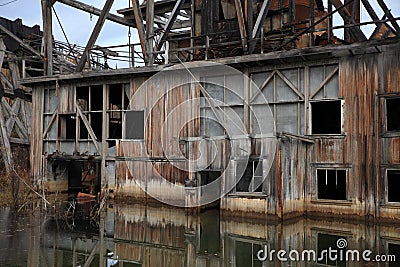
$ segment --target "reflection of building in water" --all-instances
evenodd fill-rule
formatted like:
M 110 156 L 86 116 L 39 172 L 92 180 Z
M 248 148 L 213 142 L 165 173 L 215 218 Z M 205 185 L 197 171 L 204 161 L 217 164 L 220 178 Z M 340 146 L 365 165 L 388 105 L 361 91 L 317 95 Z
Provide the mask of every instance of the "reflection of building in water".
M 145 267 L 156 266 L 183 266 L 192 267 L 215 266 L 281 266 L 290 262 L 279 262 L 274 254 L 274 261 L 262 264 L 257 257 L 258 251 L 267 247 L 269 251 L 296 250 L 301 254 L 304 250 L 314 250 L 317 254 L 328 248 L 337 249 L 337 240 L 341 238 L 347 242 L 346 250 L 372 251 L 371 259 L 377 255 L 395 255 L 398 260 L 394 263 L 387 263 L 387 266 L 397 266 L 399 261 L 400 231 L 398 226 L 388 225 L 368 225 L 360 223 L 332 220 L 319 220 L 307 219 L 295 220 L 285 223 L 259 223 L 246 220 L 220 220 L 218 210 L 210 210 L 197 214 L 189 214 L 184 210 L 165 207 L 146 207 L 138 205 L 121 206 L 117 205 L 102 216 L 102 221 L 98 232 L 88 232 L 83 229 L 58 228 L 56 223 L 48 223 L 42 229 L 36 220 L 40 220 L 40 216 L 32 216 L 30 225 L 38 225 L 30 229 L 29 235 L 20 235 L 19 240 L 29 238 L 28 254 L 30 266 L 42 266 L 46 263 L 51 266 L 110 266 L 141 266 Z M 345 265 L 340 261 L 333 261 L 325 258 L 318 261 L 322 266 L 365 266 L 365 262 L 348 261 Z M 296 262 L 301 266 L 310 266 L 313 262 Z M 60 220 L 58 227 L 63 224 Z
M 73 73 L 60 72 L 48 68 L 47 76 L 26 79 L 22 82 L 33 89 L 33 127 L 31 155 L 34 179 L 39 183 L 44 178 L 48 191 L 88 191 L 111 190 L 117 198 L 149 199 L 145 191 L 171 202 L 180 200 L 187 204 L 195 205 L 208 198 L 211 189 L 184 190 L 218 181 L 211 188 L 226 195 L 217 203 L 225 216 L 249 216 L 261 219 L 282 219 L 310 215 L 387 220 L 400 220 L 399 197 L 400 171 L 400 82 L 399 78 L 400 60 L 399 40 L 400 28 L 387 6 L 380 1 L 379 10 L 386 14 L 382 22 L 367 1 L 345 1 L 331 0 L 326 7 L 323 1 L 290 0 L 284 1 L 199 1 L 149 1 L 139 6 L 134 2 L 132 7 L 118 11 L 120 16 L 108 16 L 99 10 L 79 5 L 81 9 L 100 15 L 98 24 Z M 106 18 L 138 29 L 141 43 L 130 48 L 128 57 L 133 68 L 111 70 L 92 59 L 100 54 L 94 43 L 103 22 Z M 209 66 L 202 72 L 187 73 L 187 67 L 194 69 L 205 62 L 216 62 L 232 67 L 248 76 L 248 80 L 229 72 L 219 73 Z M 372 20 L 364 21 L 377 27 L 369 37 L 361 29 L 360 9 L 365 9 Z M 229 132 L 223 123 L 237 116 L 245 132 Z M 148 78 L 159 73 L 166 76 L 160 81 Z M 343 40 L 335 36 L 339 28 L 344 32 Z M 171 193 L 170 183 L 182 189 Z M 333 14 L 343 19 L 340 23 L 334 22 Z M 270 143 L 272 133 L 278 145 Z M 252 81 L 262 90 L 255 91 Z M 139 54 L 143 62 L 134 62 Z M 265 134 L 263 127 L 274 130 Z M 172 64 L 176 70 L 165 70 Z M 203 98 L 219 100 L 209 102 Z M 197 160 L 189 164 L 186 159 Z

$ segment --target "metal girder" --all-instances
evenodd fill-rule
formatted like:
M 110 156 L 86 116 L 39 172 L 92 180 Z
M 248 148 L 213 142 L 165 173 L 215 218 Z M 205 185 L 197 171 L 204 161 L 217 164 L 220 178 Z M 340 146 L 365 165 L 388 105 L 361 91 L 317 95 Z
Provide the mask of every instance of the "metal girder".
M 114 1 L 115 0 L 107 0 L 97 21 L 93 31 L 86 46 L 82 56 L 75 70 L 79 72 L 82 71 L 88 58 L 88 54 L 90 49 L 92 48 L 96 41 L 103 26 L 106 19 L 107 14 L 108 14 Z
M 57 0 L 55 1 L 61 3 L 88 13 L 93 14 L 99 17 L 102 11 L 102 10 L 89 5 L 75 0 Z M 126 26 L 135 27 L 134 23 L 124 18 L 114 14 L 109 14 L 105 17 L 109 20 Z
M 185 1 L 186 0 L 177 0 L 175 5 L 168 20 L 163 29 L 163 32 L 161 33 L 159 41 L 157 45 L 157 51 L 159 51 L 166 40 L 167 36 L 173 25 L 175 20 L 179 13 L 179 12 L 183 5 Z

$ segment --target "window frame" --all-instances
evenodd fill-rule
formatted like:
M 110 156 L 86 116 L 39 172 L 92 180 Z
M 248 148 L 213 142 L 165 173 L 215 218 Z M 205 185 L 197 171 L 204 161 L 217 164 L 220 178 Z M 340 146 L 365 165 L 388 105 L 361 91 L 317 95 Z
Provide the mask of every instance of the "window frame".
M 382 109 L 384 114 L 383 119 L 383 123 L 382 121 L 383 127 L 383 135 L 387 137 L 396 136 L 400 136 L 400 129 L 398 130 L 388 130 L 388 119 L 387 100 L 390 99 L 399 99 L 400 102 L 400 94 L 396 94 L 394 95 L 389 95 L 383 96 L 383 109 Z
M 242 178 L 243 180 L 243 175 L 239 180 L 235 180 L 237 179 L 237 166 L 238 162 L 243 161 L 247 161 L 244 159 L 238 159 L 233 162 L 235 162 L 234 175 L 235 181 L 235 185 L 233 189 L 232 188 L 233 194 L 229 194 L 232 195 L 247 195 L 262 196 L 266 196 L 266 181 L 264 180 L 261 184 L 261 192 L 253 191 L 254 192 L 249 191 L 245 191 L 245 192 L 241 191 L 237 191 L 237 186 L 239 183 Z M 253 190 L 254 188 L 254 177 L 260 177 L 259 175 L 255 176 L 255 170 L 258 169 L 254 167 L 254 163 L 257 162 L 259 163 L 257 164 L 261 164 L 261 168 L 262 174 L 261 179 L 264 175 L 263 160 L 262 158 L 252 158 L 250 157 L 247 162 L 247 164 L 252 163 L 252 177 L 249 186 L 250 187 L 251 185 Z
M 396 171 L 400 172 L 400 168 L 386 168 L 385 171 L 385 176 L 384 178 L 385 186 L 384 190 L 385 194 L 385 202 L 387 205 L 396 206 L 400 206 L 400 201 L 398 202 L 390 202 L 389 199 L 389 193 L 388 189 L 389 187 L 388 175 L 388 171 Z
M 315 188 L 313 200 L 319 202 L 326 202 L 343 203 L 347 203 L 352 202 L 350 201 L 348 192 L 349 190 L 349 168 L 343 166 L 339 167 L 333 166 L 319 166 L 314 168 L 314 173 L 315 177 L 314 178 L 315 184 L 314 188 Z M 332 170 L 336 171 L 340 170 L 345 171 L 346 176 L 345 180 L 346 184 L 346 191 L 345 196 L 346 194 L 346 198 L 345 200 L 327 199 L 320 199 L 318 196 L 318 170 L 326 170 L 324 171 Z
M 330 98 L 328 99 L 321 99 L 315 100 L 313 99 L 309 101 L 308 106 L 308 124 L 307 135 L 314 136 L 319 136 L 323 137 L 326 136 L 330 137 L 335 136 L 343 136 L 347 133 L 345 133 L 344 124 L 344 114 L 345 100 L 341 98 Z M 313 131 L 312 117 L 313 115 L 312 104 L 314 103 L 325 102 L 329 102 L 338 101 L 342 102 L 341 103 L 341 119 L 340 126 L 341 130 L 340 133 L 324 134 L 314 134 Z

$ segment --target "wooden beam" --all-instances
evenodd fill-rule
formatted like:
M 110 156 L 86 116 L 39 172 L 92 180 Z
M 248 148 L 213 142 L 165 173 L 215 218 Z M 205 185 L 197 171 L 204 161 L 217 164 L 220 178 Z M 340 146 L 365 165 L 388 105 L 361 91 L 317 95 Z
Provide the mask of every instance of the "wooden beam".
M 15 55 L 10 53 L 8 53 L 7 57 L 8 59 L 9 67 L 11 74 L 11 79 L 13 87 L 14 90 L 18 88 L 19 88 L 19 82 L 20 78 L 19 67 L 17 63 L 17 59 Z
M 15 127 L 15 129 L 17 133 L 21 138 L 25 138 L 28 139 L 28 133 L 26 128 L 23 123 L 22 123 L 18 117 L 17 113 L 13 110 L 5 99 L 1 99 L 2 106 L 4 107 L 4 111 L 7 113 L 8 117 L 12 117 L 15 119 L 15 123 L 17 127 Z
M 166 40 L 167 38 L 167 36 L 173 25 L 175 21 L 177 16 L 178 16 L 179 12 L 183 5 L 185 1 L 186 0 L 177 0 L 175 5 L 168 20 L 163 29 L 163 31 L 160 36 L 159 42 L 157 45 L 157 51 L 159 51 Z
M 56 119 L 58 114 L 58 106 L 57 106 L 50 120 L 43 133 L 43 138 L 46 138 L 47 135 Z
M 52 18 L 52 8 L 49 4 L 47 0 L 41 0 L 42 12 L 43 30 L 42 51 L 44 58 L 44 75 L 51 76 L 52 76 L 53 72 L 53 41 Z
M 241 5 L 241 0 L 235 0 L 235 5 L 237 16 L 239 27 L 241 37 L 242 45 L 244 51 L 247 51 L 247 31 L 244 18 L 242 4 Z
M 391 12 L 388 8 L 386 4 L 385 4 L 383 0 L 377 0 L 378 4 L 380 5 L 388 19 L 392 20 L 391 21 L 392 26 L 393 26 L 397 33 L 398 34 L 400 34 L 400 28 L 397 22 Z
M 278 70 L 276 70 L 276 72 L 281 79 L 300 97 L 301 98 L 299 99 L 304 100 L 304 96 L 297 88 L 288 78 L 287 80 L 287 77 Z
M 0 26 L 0 32 L 2 32 L 6 34 L 8 36 L 14 40 L 19 43 L 20 47 L 21 46 L 33 54 L 39 57 L 41 57 L 41 54 L 30 46 L 26 44 L 19 38 L 11 32 L 1 25 Z
M 88 60 L 88 55 L 91 48 L 92 48 L 96 41 L 104 24 L 106 17 L 109 12 L 114 1 L 115 0 L 107 0 L 98 19 L 91 35 L 87 44 L 80 60 L 76 68 L 76 71 L 79 72 L 83 70 L 86 62 Z
M 12 107 L 12 113 L 8 118 L 6 121 L 6 126 L 8 134 L 11 135 L 12 128 L 14 127 L 16 118 L 15 118 L 14 114 L 17 114 L 20 108 L 20 104 L 21 104 L 19 99 L 16 99 Z
M 4 41 L 2 37 L 0 35 L 0 70 L 1 70 L 3 63 L 5 55 L 6 47 L 4 43 Z
M 310 99 L 313 99 L 324 86 L 339 70 L 339 66 L 337 66 L 321 83 L 314 91 L 310 96 Z
M 85 115 L 82 112 L 78 104 L 79 103 L 76 103 L 76 107 L 77 113 L 82 120 L 93 142 L 96 149 L 101 156 L 102 154 L 101 150 L 97 141 L 97 138 L 91 127 L 89 122 Z
M 292 37 L 285 41 L 280 45 L 273 50 L 274 51 L 278 50 L 290 43 L 296 40 L 297 40 L 298 37 L 306 33 L 312 28 L 322 22 L 326 19 L 330 17 L 337 12 L 339 12 L 343 9 L 344 9 L 346 5 L 341 5 L 340 7 L 335 9 L 335 10 L 329 12 L 313 24 L 309 26 L 303 30 L 293 35 Z M 328 6 L 330 9 L 331 4 L 332 3 L 328 2 Z
M 354 18 L 352 18 L 351 14 L 345 6 L 347 5 L 351 3 L 352 2 L 347 2 L 344 6 L 341 1 L 337 0 L 329 0 L 329 4 L 330 3 L 335 7 L 339 14 L 343 19 L 345 23 L 349 22 L 352 24 L 356 24 Z M 359 27 L 350 27 L 349 30 L 351 34 L 355 41 L 364 41 L 368 39 L 366 37 Z
M 3 110 L 0 104 L 0 137 L 1 147 L 0 149 L 5 167 L 7 172 L 11 172 L 12 157 L 11 148 L 9 139 L 9 135 L 8 135 L 4 118 Z M 4 99 L 5 98 L 1 99 L 4 100 Z
M 153 49 L 154 45 L 154 0 L 147 0 L 146 5 L 146 39 L 148 43 L 148 63 L 149 65 L 153 65 L 154 61 Z
M 57 2 L 64 4 L 82 11 L 99 16 L 100 16 L 102 10 L 94 7 L 90 5 L 74 0 L 57 0 Z M 107 13 L 106 19 L 122 25 L 133 27 L 135 27 L 134 23 L 124 18 L 114 14 L 109 13 L 108 15 Z
M 361 0 L 364 7 L 373 21 L 375 23 L 377 27 L 375 30 L 375 32 L 379 31 L 380 27 L 382 26 L 382 22 L 377 22 L 380 20 L 378 16 L 373 8 L 370 4 L 368 0 Z M 391 28 L 387 23 L 384 23 L 392 32 L 398 36 L 399 36 L 399 33 L 398 33 Z M 382 20 L 384 20 L 386 16 L 387 15 L 385 15 Z M 373 34 L 372 34 L 371 37 L 375 35 Z
M 145 25 L 144 27 L 142 12 L 141 12 L 138 0 L 132 0 L 132 7 L 134 14 L 136 25 L 138 32 L 138 34 L 140 41 L 143 57 L 146 64 L 147 64 L 148 58 L 147 54 L 148 50 L 148 43 L 146 37 Z
M 249 52 L 250 54 L 254 52 L 255 47 L 256 43 L 255 39 L 259 36 L 261 31 L 261 27 L 263 27 L 266 17 L 272 2 L 272 0 L 264 0 L 263 4 L 259 13 L 255 24 L 252 33 L 250 43 Z

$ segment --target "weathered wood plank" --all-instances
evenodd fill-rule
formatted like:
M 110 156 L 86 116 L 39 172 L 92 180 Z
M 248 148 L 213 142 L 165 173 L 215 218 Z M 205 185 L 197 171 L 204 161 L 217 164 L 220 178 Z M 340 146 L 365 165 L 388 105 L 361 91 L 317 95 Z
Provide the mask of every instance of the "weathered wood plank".
M 327 82 L 339 71 L 339 66 L 337 66 L 321 83 L 314 91 L 311 95 L 310 98 L 310 99 L 314 98 Z
M 56 119 L 58 114 L 58 107 L 57 107 L 54 112 L 50 120 L 48 125 L 46 127 L 43 133 L 43 138 L 46 138 L 47 135 Z
M 1 136 L 0 137 L 0 141 L 2 146 L 0 150 L 2 155 L 3 161 L 7 172 L 10 172 L 11 170 L 12 159 L 11 148 L 9 139 L 9 135 L 8 135 L 6 126 L 4 118 L 3 110 L 0 106 L 0 132 Z M 4 100 L 4 99 L 5 98 L 1 99 Z
M 247 51 L 247 31 L 244 18 L 242 4 L 241 5 L 241 0 L 235 0 L 235 4 L 238 22 L 239 24 L 239 28 L 241 36 L 243 50 L 246 51 Z
M 57 0 L 57 2 L 61 3 L 80 10 L 98 16 L 101 14 L 102 10 L 87 4 L 74 0 Z M 135 27 L 135 24 L 124 18 L 114 14 L 109 13 L 108 15 L 107 13 L 106 19 L 126 26 Z
M 134 14 L 134 16 L 139 37 L 142 51 L 145 62 L 147 62 L 148 58 L 147 56 L 148 48 L 148 43 L 146 39 L 146 35 L 145 26 L 144 26 L 142 13 L 140 9 L 138 0 L 132 0 L 132 7 Z
M 96 149 L 101 156 L 102 154 L 102 152 L 97 141 L 97 138 L 92 128 L 91 127 L 89 122 L 85 115 L 82 112 L 77 102 L 76 107 L 76 109 L 79 116 L 82 120 L 96 148 Z

